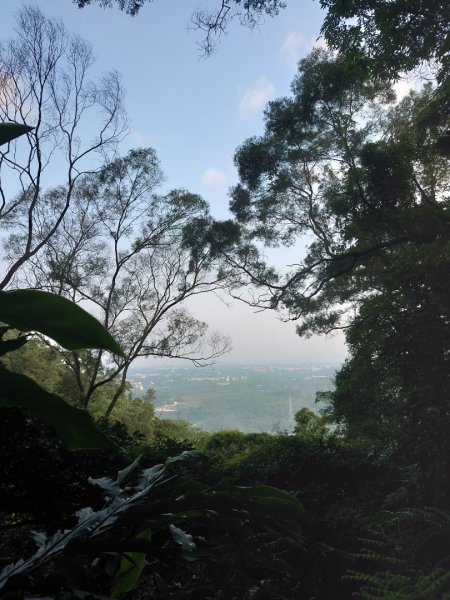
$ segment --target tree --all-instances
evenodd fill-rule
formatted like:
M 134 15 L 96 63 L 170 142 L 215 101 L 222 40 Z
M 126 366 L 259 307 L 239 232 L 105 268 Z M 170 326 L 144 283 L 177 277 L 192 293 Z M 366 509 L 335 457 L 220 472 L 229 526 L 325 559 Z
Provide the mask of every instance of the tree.
M 295 413 L 294 419 L 296 424 L 294 430 L 294 434 L 305 441 L 323 441 L 330 436 L 329 425 L 330 421 L 329 417 L 317 414 L 306 407 L 304 407 Z
M 83 8 L 93 3 L 93 1 L 99 4 L 100 7 L 109 8 L 116 4 L 119 9 L 127 14 L 131 16 L 137 15 L 139 11 L 142 7 L 145 4 L 146 0 L 72 0 L 79 8 Z M 150 2 L 153 0 L 147 0 Z
M 448 359 L 450 311 L 447 288 L 450 265 L 448 261 L 450 164 L 438 151 L 436 141 L 446 128 L 446 117 L 435 110 L 436 91 L 429 85 L 393 106 L 389 86 L 360 77 L 359 66 L 317 51 L 299 63 L 299 73 L 292 86 L 293 96 L 270 103 L 266 111 L 266 134 L 246 141 L 235 154 L 241 182 L 233 191 L 231 208 L 245 227 L 248 243 L 231 259 L 243 266 L 246 280 L 260 287 L 260 297 L 247 300 L 263 307 L 283 309 L 287 318 L 300 321 L 297 329 L 301 336 L 341 329 L 346 330 L 351 359 L 337 377 L 337 393 L 329 395 L 336 420 L 347 428 L 348 434 L 387 450 L 402 445 L 429 462 L 446 447 L 450 422 L 446 399 L 450 388 Z M 306 240 L 305 257 L 294 261 L 291 271 L 284 276 L 267 267 L 250 243 L 256 239 L 271 245 Z
M 225 34 L 230 24 L 234 19 L 238 19 L 241 25 L 253 28 L 261 21 L 263 15 L 274 16 L 285 7 L 285 3 L 281 0 L 239 0 L 217 0 L 217 6 L 214 10 L 198 8 L 192 16 L 192 23 L 194 28 L 203 32 L 204 36 L 200 46 L 206 55 L 214 51 L 216 44 L 215 40 Z M 72 0 L 80 9 L 95 2 L 101 7 L 110 8 L 115 4 L 119 9 L 132 16 L 136 16 L 147 0 Z
M 33 336 L 20 348 L 1 357 L 1 364 L 10 370 L 30 377 L 50 392 L 61 395 L 67 399 L 71 398 L 71 390 L 62 388 L 62 383 L 64 380 L 64 373 L 67 369 L 61 359 L 60 353 L 54 348 L 45 343 L 37 337 Z M 17 339 L 17 335 L 12 335 L 8 331 L 9 335 L 5 339 Z
M 329 45 L 350 58 L 367 62 L 372 75 L 397 79 L 401 73 L 409 71 L 425 62 L 436 62 L 438 67 L 438 77 L 442 81 L 450 75 L 450 48 L 449 44 L 450 26 L 450 4 L 445 0 L 349 0 L 342 2 L 335 0 L 320 0 L 321 7 L 328 10 L 321 30 Z
M 75 302 L 89 302 L 103 324 L 118 340 L 125 353 L 124 357 L 115 356 L 112 361 L 106 360 L 103 352 L 64 353 L 64 358 L 73 370 L 79 391 L 79 406 L 86 408 L 96 390 L 114 380 L 118 382 L 106 412 L 108 417 L 125 388 L 128 370 L 134 359 L 151 356 L 186 358 L 197 364 L 205 364 L 224 353 L 229 347 L 228 339 L 216 333 L 207 335 L 207 325 L 191 316 L 183 304 L 193 296 L 221 289 L 229 285 L 232 272 L 217 254 L 218 234 L 207 234 L 218 229 L 209 215 L 206 202 L 198 196 L 177 190 L 162 196 L 155 193 L 163 177 L 153 149 L 137 149 L 105 165 L 100 172 L 79 178 L 74 186 L 72 205 L 65 214 L 58 232 L 45 245 L 35 259 L 30 261 L 26 279 L 29 285 L 64 295 Z M 41 235 L 45 236 L 47 215 L 67 194 L 66 188 L 58 188 L 48 193 L 39 213 L 39 222 L 43 224 Z
M 106 73 L 97 83 L 87 78 L 94 59 L 90 46 L 78 36 L 68 34 L 61 22 L 45 17 L 37 7 L 23 7 L 17 16 L 17 37 L 1 44 L 0 61 L 0 119 L 34 127 L 18 145 L 12 141 L 0 154 L 0 223 L 4 230 L 11 230 L 2 259 L 1 290 L 12 284 L 24 264 L 39 253 L 57 231 L 70 207 L 76 182 L 86 172 L 92 171 L 102 164 L 107 156 L 114 152 L 127 127 L 123 104 L 123 93 L 117 72 Z M 57 167 L 65 193 L 48 206 L 46 226 L 38 221 L 44 204 L 52 201 L 52 196 L 46 193 L 46 188 L 54 183 L 54 167 Z
M 448 40 L 450 17 L 450 9 L 446 0 L 345 0 L 320 0 L 321 7 L 327 11 L 321 31 L 330 47 L 338 50 L 352 60 L 363 61 L 374 75 L 397 79 L 401 73 L 413 69 L 422 63 L 433 61 L 438 63 L 440 80 L 449 75 L 450 55 Z M 274 16 L 287 5 L 281 0 L 216 0 L 217 7 L 213 10 L 197 9 L 192 18 L 194 27 L 203 31 L 205 35 L 201 46 L 208 54 L 215 49 L 215 37 L 225 34 L 231 22 L 237 18 L 241 25 L 252 27 L 259 23 L 263 15 Z M 115 5 L 121 10 L 132 16 L 136 16 L 147 0 L 73 0 L 80 9 L 94 2 L 105 8 Z

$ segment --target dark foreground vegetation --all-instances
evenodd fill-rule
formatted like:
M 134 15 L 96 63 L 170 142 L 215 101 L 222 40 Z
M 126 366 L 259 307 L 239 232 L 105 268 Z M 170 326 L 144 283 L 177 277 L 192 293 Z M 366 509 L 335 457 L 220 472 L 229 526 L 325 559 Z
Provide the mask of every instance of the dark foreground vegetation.
M 136 150 L 121 159 L 107 153 L 123 134 L 122 92 L 114 74 L 83 90 L 84 75 L 91 63 L 89 48 L 35 9 L 23 9 L 18 22 L 19 40 L 6 46 L 1 58 L 1 120 L 20 123 L 0 128 L 1 167 L 18 175 L 18 187 L 11 196 L 2 186 L 1 223 L 4 227 L 5 275 L 0 284 L 0 446 L 1 458 L 0 495 L 0 594 L 6 598 L 318 599 L 352 598 L 405 600 L 450 598 L 450 268 L 449 3 L 440 2 L 352 0 L 346 3 L 322 0 L 327 12 L 323 32 L 335 53 L 316 50 L 300 62 L 291 95 L 268 104 L 264 135 L 244 141 L 234 157 L 241 177 L 231 197 L 232 220 L 216 223 L 202 199 L 179 189 L 160 198 L 154 191 L 162 175 L 153 149 Z M 181 303 L 191 295 L 219 289 L 241 294 L 251 287 L 253 305 L 279 310 L 297 321 L 300 336 L 345 329 L 350 357 L 336 375 L 334 391 L 319 394 L 326 408 L 319 414 L 302 408 L 293 435 L 246 434 L 229 430 L 207 435 L 181 422 L 168 424 L 154 417 L 151 390 L 141 400 L 131 397 L 126 375 L 133 360 L 143 356 L 180 356 L 198 363 L 219 356 L 228 346 L 224 337 L 205 337 L 206 325 L 190 316 Z M 290 245 L 306 233 L 310 242 L 303 259 L 294 259 L 291 273 L 279 275 L 263 261 L 255 242 Z M 44 160 L 60 150 L 68 161 L 67 180 L 55 189 L 43 190 Z M 431 81 L 396 103 L 391 83 L 404 72 L 420 68 Z M 93 107 L 103 115 L 96 144 L 83 150 L 76 129 L 85 111 Z M 282 2 L 235 2 L 237 15 L 276 14 Z M 78 306 L 84 299 L 96 305 L 101 324 Z M 103 163 L 82 165 L 100 146 Z M 22 126 L 23 116 L 39 115 L 31 130 Z M 118 3 L 132 14 L 144 3 Z M 54 69 L 63 56 L 66 70 Z M 32 149 L 21 154 L 20 141 Z
M 422 465 L 405 463 L 393 455 L 385 456 L 356 447 L 323 429 L 312 414 L 299 421 L 296 435 L 245 434 L 228 430 L 190 442 L 161 437 L 148 444 L 139 443 L 128 447 L 128 456 L 115 452 L 98 451 L 70 452 L 43 422 L 28 419 L 18 409 L 2 409 L 2 449 L 3 463 L 1 491 L 2 517 L 2 559 L 17 565 L 2 591 L 6 598 L 21 598 L 25 594 L 61 598 L 129 597 L 136 598 L 350 598 L 353 593 L 362 598 L 443 598 L 448 589 L 449 482 L 444 457 L 439 464 L 444 476 L 438 483 Z M 116 477 L 139 452 L 139 466 L 123 481 Z M 22 565 L 14 561 L 35 555 Z

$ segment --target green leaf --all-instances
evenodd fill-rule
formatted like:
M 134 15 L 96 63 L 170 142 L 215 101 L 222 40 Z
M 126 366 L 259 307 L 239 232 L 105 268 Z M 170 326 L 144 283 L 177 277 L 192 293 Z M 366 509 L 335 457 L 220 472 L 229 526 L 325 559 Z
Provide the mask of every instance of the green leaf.
M 38 417 L 46 421 L 60 436 L 69 450 L 104 449 L 119 449 L 116 445 L 97 429 L 88 413 L 82 410 L 72 407 L 58 396 L 46 391 L 31 379 L 24 375 L 12 372 L 0 366 L 0 407 L 12 406 L 26 409 Z
M 6 144 L 11 141 L 20 136 L 33 130 L 34 128 L 23 124 L 11 123 L 0 123 L 0 145 Z
M 139 552 L 130 552 L 124 554 L 117 576 L 116 582 L 113 589 L 111 597 L 114 598 L 119 598 L 131 590 L 139 578 L 146 563 L 146 554 Z M 151 536 L 151 530 L 147 529 L 136 537 L 142 539 L 149 540 Z
M 197 548 L 195 543 L 194 543 L 192 535 L 187 533 L 181 529 L 172 524 L 169 527 L 173 538 L 176 543 L 183 547 L 184 550 L 191 551 Z
M 134 471 L 136 470 L 139 464 L 142 457 L 142 455 L 139 455 L 130 465 L 119 471 L 118 472 L 116 483 L 117 485 L 121 485 L 124 480 Z
M 54 340 L 66 349 L 73 350 L 87 348 L 98 348 L 107 350 L 124 357 L 123 351 L 111 335 L 101 324 L 97 319 L 72 302 L 62 297 L 43 291 L 27 289 L 28 290 L 0 291 L 0 320 L 22 331 L 38 331 Z

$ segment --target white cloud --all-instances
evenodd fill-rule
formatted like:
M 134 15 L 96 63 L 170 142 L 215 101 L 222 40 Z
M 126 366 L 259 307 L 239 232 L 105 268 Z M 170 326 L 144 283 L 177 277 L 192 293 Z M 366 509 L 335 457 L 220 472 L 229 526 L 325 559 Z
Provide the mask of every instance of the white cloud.
M 288 66 L 296 68 L 299 60 L 313 49 L 317 48 L 328 49 L 327 43 L 323 37 L 319 36 L 318 38 L 314 37 L 307 38 L 303 34 L 292 32 L 287 35 L 280 49 L 280 55 Z
M 307 39 L 300 33 L 289 33 L 285 39 L 280 49 L 280 54 L 289 65 L 295 67 L 299 59 L 310 45 Z
M 207 168 L 203 173 L 201 177 L 201 184 L 214 187 L 220 187 L 226 184 L 227 178 L 226 174 L 224 172 L 214 168 Z
M 322 36 L 317 37 L 319 38 L 313 38 L 311 44 L 311 48 L 319 48 L 324 50 L 328 50 L 329 49 L 326 41 Z
M 403 98 L 407 96 L 411 90 L 415 87 L 413 81 L 406 78 L 402 78 L 395 83 L 393 87 L 396 94 L 397 102 L 400 102 Z
M 256 112 L 263 108 L 266 103 L 275 96 L 275 87 L 264 74 L 254 85 L 240 90 L 241 99 L 239 106 L 240 113 L 244 115 Z

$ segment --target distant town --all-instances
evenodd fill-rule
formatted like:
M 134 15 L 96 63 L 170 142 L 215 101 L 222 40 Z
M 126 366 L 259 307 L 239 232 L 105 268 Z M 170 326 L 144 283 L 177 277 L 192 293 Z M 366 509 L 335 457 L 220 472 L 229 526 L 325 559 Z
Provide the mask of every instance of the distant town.
M 148 367 L 135 367 L 128 376 L 135 396 L 143 396 L 146 390 L 151 389 L 155 392 L 155 412 L 159 417 L 185 420 L 204 430 L 237 429 L 245 432 L 258 431 L 290 431 L 293 427 L 295 412 L 305 406 L 317 411 L 322 407 L 315 402 L 317 392 L 325 392 L 333 389 L 333 376 L 339 365 L 334 363 L 289 365 L 277 364 L 224 364 L 199 368 L 189 364 L 185 366 L 151 368 L 150 362 Z

